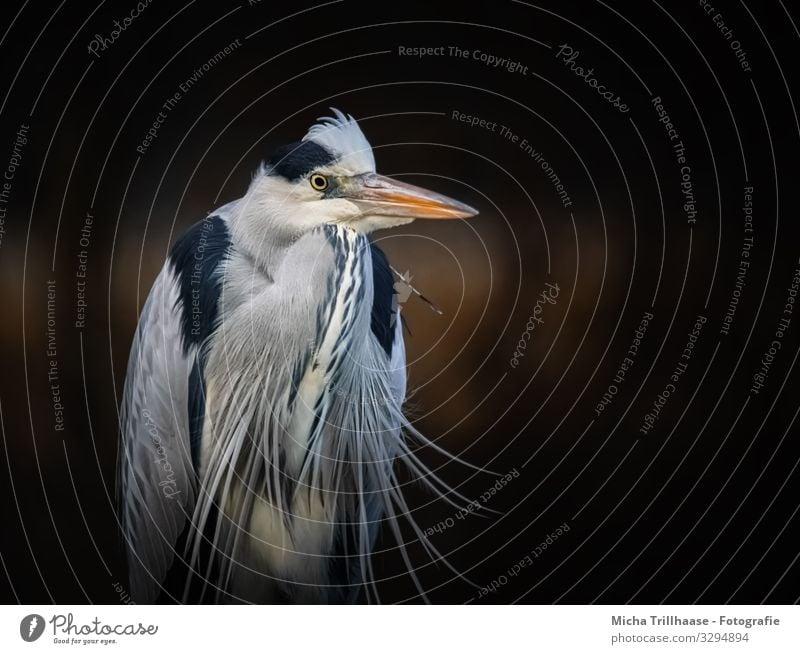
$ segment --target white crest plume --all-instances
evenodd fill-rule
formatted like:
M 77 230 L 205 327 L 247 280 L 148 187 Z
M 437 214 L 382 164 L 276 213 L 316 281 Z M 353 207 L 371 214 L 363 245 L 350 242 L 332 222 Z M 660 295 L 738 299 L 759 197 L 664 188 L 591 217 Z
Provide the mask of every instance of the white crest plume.
M 332 106 L 331 110 L 336 117 L 320 117 L 317 123 L 312 125 L 302 140 L 310 140 L 332 152 L 337 158 L 337 163 L 346 167 L 354 174 L 370 172 L 375 172 L 375 162 L 371 146 L 354 118 L 350 115 L 346 115 Z

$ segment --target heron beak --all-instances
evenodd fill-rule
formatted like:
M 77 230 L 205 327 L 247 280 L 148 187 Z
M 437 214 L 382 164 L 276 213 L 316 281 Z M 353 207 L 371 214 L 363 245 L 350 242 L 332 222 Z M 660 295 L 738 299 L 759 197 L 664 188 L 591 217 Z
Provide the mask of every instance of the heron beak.
M 444 195 L 419 187 L 376 174 L 368 174 L 359 177 L 359 185 L 352 193 L 346 194 L 348 198 L 364 208 L 365 214 L 417 219 L 445 219 L 468 218 L 478 214 L 477 210 L 465 204 Z

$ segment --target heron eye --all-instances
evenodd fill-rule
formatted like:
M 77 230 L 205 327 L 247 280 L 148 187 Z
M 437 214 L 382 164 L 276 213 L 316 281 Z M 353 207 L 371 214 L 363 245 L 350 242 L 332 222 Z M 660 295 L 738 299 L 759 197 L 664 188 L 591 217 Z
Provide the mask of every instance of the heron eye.
M 313 188 L 318 191 L 323 191 L 327 189 L 329 184 L 328 178 L 321 174 L 315 173 L 310 176 L 309 180 L 312 187 Z

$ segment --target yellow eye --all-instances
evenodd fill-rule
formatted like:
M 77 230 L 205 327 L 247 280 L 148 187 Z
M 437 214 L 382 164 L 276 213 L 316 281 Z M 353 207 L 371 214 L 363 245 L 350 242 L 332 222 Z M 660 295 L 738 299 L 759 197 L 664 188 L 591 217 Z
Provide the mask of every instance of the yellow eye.
M 313 188 L 318 191 L 323 191 L 327 189 L 329 184 L 328 178 L 321 174 L 315 173 L 310 176 L 309 180 L 312 187 Z

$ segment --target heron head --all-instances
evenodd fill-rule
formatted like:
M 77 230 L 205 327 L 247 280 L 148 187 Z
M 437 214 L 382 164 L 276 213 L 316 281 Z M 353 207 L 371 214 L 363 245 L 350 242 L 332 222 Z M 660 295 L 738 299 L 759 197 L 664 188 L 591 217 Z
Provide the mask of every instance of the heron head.
M 311 127 L 301 141 L 279 148 L 256 175 L 245 199 L 245 211 L 252 216 L 252 220 L 270 219 L 270 230 L 286 230 L 296 235 L 325 224 L 342 225 L 363 233 L 408 223 L 418 218 L 433 219 L 467 218 L 477 214 L 476 210 L 449 197 L 377 174 L 372 148 L 355 120 L 333 108 L 335 116 L 321 119 Z

